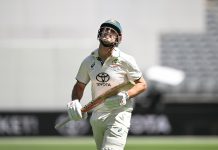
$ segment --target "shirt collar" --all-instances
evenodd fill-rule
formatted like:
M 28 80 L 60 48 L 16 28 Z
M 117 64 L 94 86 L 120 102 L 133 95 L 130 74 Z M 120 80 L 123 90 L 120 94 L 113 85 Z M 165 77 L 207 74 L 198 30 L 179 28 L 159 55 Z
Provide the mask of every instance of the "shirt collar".
M 115 58 L 120 56 L 120 52 L 119 48 L 115 47 L 113 51 L 112 52 L 112 57 L 116 57 Z M 97 49 L 95 50 L 90 54 L 93 56 L 97 58 L 98 56 L 99 58 L 98 49 Z
M 112 56 L 115 57 L 119 57 L 120 56 L 120 52 L 119 48 L 115 47 L 112 53 Z

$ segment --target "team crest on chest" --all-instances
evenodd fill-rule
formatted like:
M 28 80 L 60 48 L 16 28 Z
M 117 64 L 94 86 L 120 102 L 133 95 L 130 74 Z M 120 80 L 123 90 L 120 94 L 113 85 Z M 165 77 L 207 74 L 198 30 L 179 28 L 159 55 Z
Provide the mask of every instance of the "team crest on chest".
M 112 64 L 110 66 L 112 67 L 121 66 L 121 61 L 117 58 L 115 58 L 112 62 Z
M 110 65 L 109 65 L 112 70 L 117 71 L 121 71 L 122 69 L 121 70 L 122 66 L 121 68 L 122 64 L 121 61 L 117 58 L 113 60 Z

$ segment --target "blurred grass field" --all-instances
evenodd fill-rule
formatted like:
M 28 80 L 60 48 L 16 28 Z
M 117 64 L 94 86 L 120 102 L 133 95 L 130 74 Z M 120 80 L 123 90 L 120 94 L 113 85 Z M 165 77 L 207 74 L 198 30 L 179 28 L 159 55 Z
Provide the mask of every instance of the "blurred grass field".
M 0 150 L 96 150 L 95 146 L 94 141 L 92 137 L 9 137 L 7 138 L 0 138 Z M 148 137 L 150 136 L 142 137 L 133 137 L 129 136 L 127 142 L 127 146 L 126 144 L 125 150 L 218 150 L 218 137 L 182 137 L 162 137 L 164 136 L 158 137 Z

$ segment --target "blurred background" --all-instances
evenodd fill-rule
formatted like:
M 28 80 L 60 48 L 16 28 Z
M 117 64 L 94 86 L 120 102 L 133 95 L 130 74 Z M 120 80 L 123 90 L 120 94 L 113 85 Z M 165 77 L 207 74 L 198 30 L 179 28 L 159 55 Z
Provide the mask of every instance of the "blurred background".
M 218 135 L 218 0 L 139 0 L 135 1 L 127 0 L 94 0 L 90 1 L 82 0 L 0 0 L 0 108 L 0 136 L 29 136 L 56 135 L 61 136 L 92 135 L 88 120 L 68 123 L 65 127 L 55 130 L 54 125 L 66 116 L 66 104 L 70 99 L 72 87 L 76 81 L 75 77 L 81 62 L 92 51 L 98 47 L 97 32 L 101 24 L 108 19 L 116 19 L 121 23 L 123 30 L 123 40 L 119 47 L 124 51 L 134 56 L 145 77 L 149 84 L 149 90 L 136 97 L 135 109 L 133 113 L 130 135 Z M 172 84 L 172 77 L 176 76 L 173 71 L 167 73 L 160 71 L 155 72 L 162 80 L 155 79 L 147 72 L 156 66 L 162 66 L 179 72 L 182 78 L 178 83 Z M 91 99 L 90 86 L 89 84 L 82 101 L 83 106 Z

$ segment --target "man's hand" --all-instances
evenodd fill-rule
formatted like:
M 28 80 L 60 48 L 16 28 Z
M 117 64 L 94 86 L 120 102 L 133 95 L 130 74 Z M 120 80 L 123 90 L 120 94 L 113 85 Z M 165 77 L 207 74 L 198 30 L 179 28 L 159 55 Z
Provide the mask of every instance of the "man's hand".
M 123 92 L 120 92 L 116 95 L 108 98 L 106 99 L 104 104 L 105 104 L 106 107 L 113 110 L 113 109 L 117 109 L 122 106 L 126 105 L 126 102 L 129 98 L 128 93 L 125 91 L 121 91 Z
M 76 100 L 75 100 L 68 102 L 67 106 L 68 114 L 71 120 L 73 120 L 77 121 L 82 119 L 86 119 L 87 117 L 87 113 L 82 113 L 81 110 L 82 106 L 77 98 Z

